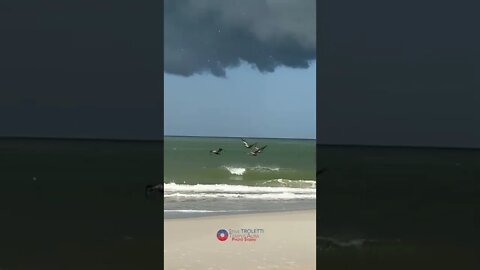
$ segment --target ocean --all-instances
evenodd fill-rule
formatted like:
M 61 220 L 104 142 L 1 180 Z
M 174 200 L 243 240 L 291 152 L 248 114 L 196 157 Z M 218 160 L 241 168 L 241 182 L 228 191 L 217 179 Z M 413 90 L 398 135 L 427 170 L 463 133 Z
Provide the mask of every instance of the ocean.
M 285 139 L 245 138 L 249 144 L 256 143 L 258 147 L 267 145 L 264 151 L 256 156 L 249 155 L 251 149 L 247 149 L 239 138 L 183 137 L 164 137 L 164 180 L 165 184 L 164 205 L 164 212 L 165 218 L 172 218 L 253 212 L 315 209 L 316 193 L 316 187 L 315 174 L 316 170 L 315 153 L 315 140 Z M 219 148 L 224 149 L 219 156 L 209 152 Z
M 478 251 L 480 247 L 480 150 L 394 147 L 336 146 L 315 145 L 314 140 L 246 139 L 268 147 L 256 157 L 249 156 L 239 138 L 209 138 L 167 137 L 163 142 L 118 141 L 13 139 L 0 139 L 0 269 L 146 269 L 161 267 L 156 258 L 162 254 L 164 213 L 166 218 L 297 209 L 317 209 L 317 244 L 319 265 L 331 269 L 386 269 L 431 269 L 433 264 L 450 269 L 479 269 Z M 161 183 L 165 179 L 165 198 L 145 198 L 145 186 Z M 209 150 L 224 147 L 222 155 L 210 155 Z M 315 162 L 323 171 L 315 182 Z

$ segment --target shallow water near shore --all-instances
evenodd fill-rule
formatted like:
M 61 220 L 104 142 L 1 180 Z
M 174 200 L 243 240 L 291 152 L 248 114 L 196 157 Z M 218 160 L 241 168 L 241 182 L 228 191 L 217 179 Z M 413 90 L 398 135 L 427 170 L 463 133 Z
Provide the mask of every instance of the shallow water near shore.
M 298 210 L 305 209 L 315 209 L 316 190 L 315 171 L 315 140 L 247 138 L 248 143 L 257 143 L 258 147 L 267 145 L 266 149 L 257 156 L 248 155 L 251 150 L 245 147 L 240 138 L 175 137 L 166 137 L 164 154 L 165 164 L 165 207 L 164 212 L 165 218 L 171 218 L 219 214 Z M 220 148 L 224 149 L 220 155 L 213 155 L 208 151 Z

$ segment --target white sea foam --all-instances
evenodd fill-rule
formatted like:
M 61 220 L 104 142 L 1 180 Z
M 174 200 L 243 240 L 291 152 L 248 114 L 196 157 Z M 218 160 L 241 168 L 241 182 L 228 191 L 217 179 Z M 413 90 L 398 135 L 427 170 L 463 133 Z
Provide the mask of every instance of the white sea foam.
M 167 183 L 164 187 L 164 192 L 213 192 L 236 193 L 282 193 L 286 192 L 297 193 L 303 193 L 307 194 L 316 192 L 316 190 L 311 188 L 302 188 L 280 187 L 268 187 L 254 186 L 238 185 L 216 184 L 205 184 L 187 185 L 172 183 Z
M 316 181 L 312 180 L 298 180 L 284 179 L 281 178 L 277 179 L 272 179 L 264 182 L 261 184 L 267 184 L 276 183 L 286 186 L 305 187 L 316 188 Z
M 246 170 L 245 168 L 237 167 L 224 166 L 224 168 L 228 170 L 231 174 L 235 175 L 239 175 L 240 176 L 244 174 Z
M 277 167 L 258 166 L 252 167 L 248 167 L 230 166 L 223 166 L 223 168 L 227 170 L 233 175 L 237 175 L 242 176 L 245 172 L 249 171 L 264 172 L 277 172 L 281 170 L 281 168 Z
M 261 171 L 280 171 L 280 168 L 278 167 L 274 167 L 260 166 L 256 166 L 251 168 L 252 170 Z
M 316 194 L 306 194 L 284 193 L 278 193 L 256 194 L 245 194 L 223 193 L 189 193 L 191 194 L 183 193 L 174 193 L 172 194 L 164 195 L 165 198 L 179 198 L 202 199 L 213 199 L 217 198 L 232 199 L 248 199 L 271 200 L 282 200 L 305 199 L 315 199 Z
M 309 199 L 316 199 L 316 188 L 303 188 L 281 187 L 263 187 L 253 186 L 237 185 L 215 184 L 217 185 L 207 184 L 187 185 L 181 184 L 169 183 L 164 185 L 165 198 L 206 199 L 220 198 L 229 199 L 250 199 L 273 200 Z

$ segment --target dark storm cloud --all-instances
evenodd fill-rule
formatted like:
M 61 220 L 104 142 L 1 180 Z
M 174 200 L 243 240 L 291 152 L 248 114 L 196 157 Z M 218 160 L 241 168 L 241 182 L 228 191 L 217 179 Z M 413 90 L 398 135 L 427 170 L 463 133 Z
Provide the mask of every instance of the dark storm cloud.
M 188 76 L 196 73 L 209 72 L 217 76 L 225 76 L 225 68 L 234 67 L 245 61 L 253 65 L 262 72 L 272 72 L 277 67 L 282 65 L 295 68 L 306 68 L 316 56 L 316 13 L 314 0 L 165 0 L 165 35 L 164 40 L 165 72 L 179 75 Z

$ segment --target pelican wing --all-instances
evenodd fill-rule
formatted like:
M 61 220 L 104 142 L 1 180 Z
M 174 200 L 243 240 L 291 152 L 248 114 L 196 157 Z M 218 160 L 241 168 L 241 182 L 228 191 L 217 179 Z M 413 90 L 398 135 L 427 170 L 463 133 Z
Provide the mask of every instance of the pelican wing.
M 264 146 L 260 148 L 258 148 L 257 152 L 259 153 L 263 151 L 267 146 L 266 144 L 265 146 Z

